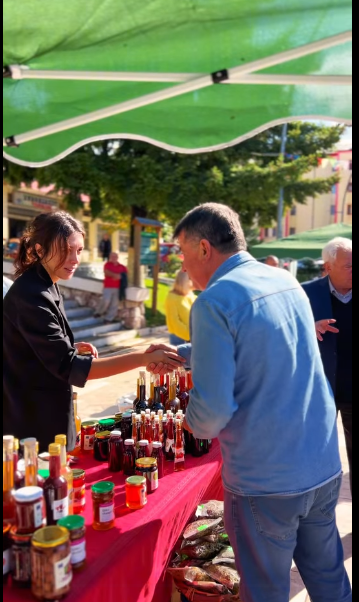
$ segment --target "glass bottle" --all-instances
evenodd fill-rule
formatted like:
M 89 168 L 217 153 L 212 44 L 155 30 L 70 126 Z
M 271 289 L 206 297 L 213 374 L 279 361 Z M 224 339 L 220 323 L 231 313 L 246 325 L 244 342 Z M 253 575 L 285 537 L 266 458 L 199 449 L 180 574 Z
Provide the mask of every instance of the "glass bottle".
M 154 393 L 153 402 L 151 407 L 151 411 L 153 412 L 157 412 L 160 410 L 164 411 L 164 406 L 161 400 L 161 390 L 160 379 L 159 375 L 154 375 Z
M 141 414 L 136 414 L 136 427 L 137 431 L 136 442 L 136 449 L 138 453 L 139 445 L 139 441 L 142 439 L 141 434 L 141 429 L 142 425 L 141 418 Z
M 160 382 L 161 402 L 164 407 L 168 397 L 168 390 L 165 383 L 165 379 L 164 375 L 160 375 Z
M 137 392 L 136 397 L 133 403 L 133 410 L 136 414 L 136 407 L 139 402 L 140 396 L 140 378 L 138 378 L 137 381 Z
M 133 439 L 125 439 L 125 445 L 123 462 L 123 466 L 124 474 L 128 476 L 131 476 L 135 474 L 135 462 L 136 456 L 135 447 L 135 443 Z
M 181 471 L 185 469 L 185 456 L 183 443 L 183 439 L 182 424 L 181 420 L 176 420 L 176 442 L 175 446 L 174 469 L 176 471 Z
M 78 414 L 78 394 L 77 392 L 73 392 L 73 400 L 74 414 L 76 433 L 76 439 L 75 448 L 70 452 L 72 456 L 73 455 L 76 456 L 80 455 L 81 451 L 81 419 Z
M 145 438 L 146 420 L 146 413 L 145 411 L 141 411 L 141 439 L 143 439 Z
M 50 456 L 49 461 L 49 466 L 50 476 L 44 481 L 44 494 L 46 506 L 47 524 L 49 526 L 56 525 L 58 520 L 68 515 L 68 508 L 69 504 L 68 497 L 68 489 L 67 482 L 64 476 L 61 475 L 61 449 L 60 445 L 54 443 L 49 445 L 48 451 Z
M 14 448 L 14 436 L 3 436 L 3 522 L 12 524 L 15 520 L 15 501 L 13 496 L 14 494 L 14 464 L 13 460 Z
M 44 483 L 43 477 L 38 473 L 38 458 L 37 454 L 38 450 L 38 441 L 34 438 L 26 438 L 23 443 L 24 447 L 25 476 L 25 486 L 32 486 L 43 487 Z
M 137 403 L 136 402 L 135 410 L 138 414 L 142 412 L 140 411 L 144 411 L 148 408 L 146 397 L 146 385 L 145 372 L 140 371 L 139 388 L 139 399 Z
M 73 473 L 68 465 L 67 460 L 67 453 L 66 449 L 67 439 L 66 435 L 59 434 L 55 436 L 55 442 L 60 446 L 60 450 L 61 470 L 60 474 L 66 479 L 68 488 L 68 514 L 71 515 L 73 514 Z
M 153 431 L 151 422 L 151 418 L 150 414 L 146 414 L 145 431 L 145 436 L 144 438 L 148 440 L 150 445 L 151 445 L 153 438 Z
M 144 439 L 139 442 L 139 449 L 137 458 L 146 458 L 150 457 L 149 442 L 148 440 Z
M 187 387 L 187 375 L 185 369 L 180 368 L 179 371 L 179 390 L 178 397 L 180 401 L 180 406 L 183 413 L 187 412 L 186 411 L 189 399 L 189 395 Z
M 118 472 L 123 470 L 123 466 L 124 446 L 121 431 L 115 430 L 110 434 L 109 447 L 109 454 L 108 465 L 109 471 L 114 472 Z
M 132 440 L 134 441 L 134 445 L 136 445 L 137 441 L 137 417 L 136 413 L 132 413 Z
M 161 442 L 160 433 L 160 423 L 159 416 L 155 416 L 154 420 L 153 437 L 153 441 L 156 442 Z
M 167 421 L 167 430 L 165 446 L 165 456 L 167 461 L 174 461 L 175 455 L 174 451 L 175 449 L 175 438 L 174 425 L 173 416 L 169 413 Z
M 147 401 L 148 405 L 148 406 L 150 409 L 154 401 L 154 397 L 155 375 L 151 374 L 150 381 L 150 393 L 149 397 Z
M 196 457 L 200 457 L 204 454 L 203 445 L 203 440 L 201 439 L 196 439 L 192 434 L 191 437 L 191 452 L 192 456 Z
M 173 375 L 171 376 L 170 385 L 169 396 L 164 409 L 169 410 L 174 414 L 178 413 L 177 412 L 180 408 L 180 401 L 177 396 L 176 393 L 176 389 L 177 385 L 175 376 Z
M 151 456 L 157 460 L 158 472 L 158 477 L 159 479 L 163 477 L 164 475 L 164 457 L 162 445 L 160 442 L 154 442 Z
M 189 393 L 193 388 L 192 372 L 191 371 L 187 371 L 187 389 Z
M 14 441 L 13 466 L 14 464 L 14 484 L 15 490 L 24 487 L 25 481 L 24 482 L 24 477 L 21 471 L 18 470 L 19 452 L 19 440 L 15 438 Z

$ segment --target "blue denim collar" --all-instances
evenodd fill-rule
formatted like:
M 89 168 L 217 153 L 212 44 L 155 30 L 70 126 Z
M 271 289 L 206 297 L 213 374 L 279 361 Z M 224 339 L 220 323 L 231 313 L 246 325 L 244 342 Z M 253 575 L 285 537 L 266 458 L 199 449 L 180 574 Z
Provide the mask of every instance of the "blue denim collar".
M 223 263 L 215 272 L 212 276 L 206 288 L 208 288 L 214 284 L 219 279 L 224 276 L 235 268 L 241 265 L 250 261 L 257 261 L 247 252 L 243 251 L 232 256 Z

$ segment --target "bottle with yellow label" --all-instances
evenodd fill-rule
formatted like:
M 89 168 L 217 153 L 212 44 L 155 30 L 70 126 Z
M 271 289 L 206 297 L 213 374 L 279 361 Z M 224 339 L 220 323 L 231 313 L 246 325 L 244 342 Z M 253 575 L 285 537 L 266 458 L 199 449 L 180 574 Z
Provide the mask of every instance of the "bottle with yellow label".
M 66 447 L 67 439 L 66 435 L 56 435 L 55 440 L 56 444 L 60 445 L 61 472 L 60 474 L 66 479 L 68 488 L 68 497 L 69 509 L 68 514 L 71 515 L 73 514 L 73 473 L 67 463 L 67 456 Z

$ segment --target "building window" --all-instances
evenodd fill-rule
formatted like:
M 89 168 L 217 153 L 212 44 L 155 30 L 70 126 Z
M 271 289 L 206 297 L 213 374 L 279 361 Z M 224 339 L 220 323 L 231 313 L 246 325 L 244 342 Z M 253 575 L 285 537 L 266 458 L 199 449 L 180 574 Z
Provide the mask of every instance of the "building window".
M 296 229 L 295 227 L 291 227 L 289 232 L 291 236 L 292 235 L 295 235 L 296 233 Z
M 297 214 L 297 206 L 295 205 L 293 205 L 291 209 L 291 216 L 296 216 Z
M 351 204 L 347 206 L 347 214 L 348 216 L 352 216 L 353 215 L 352 208 L 352 204 Z

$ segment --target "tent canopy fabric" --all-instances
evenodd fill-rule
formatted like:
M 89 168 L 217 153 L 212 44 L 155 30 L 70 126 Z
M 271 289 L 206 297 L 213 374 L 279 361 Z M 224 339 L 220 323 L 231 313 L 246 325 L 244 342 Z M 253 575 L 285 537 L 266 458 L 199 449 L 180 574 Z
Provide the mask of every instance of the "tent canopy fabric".
M 30 166 L 48 165 L 86 143 L 103 139 L 126 138 L 146 140 L 170 150 L 192 153 L 217 149 L 239 142 L 270 126 L 292 120 L 315 118 L 351 123 L 352 0 L 186 0 L 63 0 L 59 2 L 44 0 L 4 0 L 4 136 L 5 156 L 13 161 Z
M 281 259 L 292 259 L 296 260 L 305 258 L 320 259 L 324 246 L 334 238 L 341 237 L 352 239 L 352 227 L 345 224 L 333 224 L 321 228 L 315 229 L 291 236 L 280 240 L 262 244 L 251 247 L 250 252 L 255 258 L 262 258 L 270 255 L 274 255 Z

